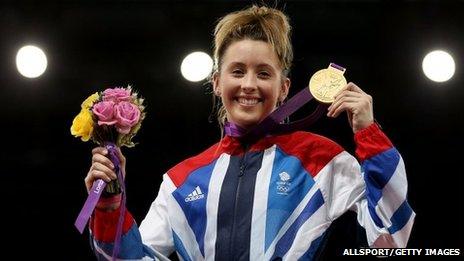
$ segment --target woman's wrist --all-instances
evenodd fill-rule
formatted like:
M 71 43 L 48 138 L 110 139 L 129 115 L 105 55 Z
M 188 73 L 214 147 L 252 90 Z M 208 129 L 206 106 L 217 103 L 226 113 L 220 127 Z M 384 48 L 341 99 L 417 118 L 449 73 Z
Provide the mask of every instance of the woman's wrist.
M 118 208 L 119 208 L 121 200 L 121 194 L 120 194 L 109 197 L 101 197 L 98 202 L 96 206 L 97 209 L 108 212 L 116 210 Z

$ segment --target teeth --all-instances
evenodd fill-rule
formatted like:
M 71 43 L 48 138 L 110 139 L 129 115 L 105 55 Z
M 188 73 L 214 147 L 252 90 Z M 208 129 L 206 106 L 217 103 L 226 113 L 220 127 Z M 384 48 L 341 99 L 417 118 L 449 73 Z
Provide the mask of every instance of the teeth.
M 247 105 L 254 105 L 258 103 L 258 99 L 254 98 L 240 98 L 238 99 L 239 103 L 241 103 Z

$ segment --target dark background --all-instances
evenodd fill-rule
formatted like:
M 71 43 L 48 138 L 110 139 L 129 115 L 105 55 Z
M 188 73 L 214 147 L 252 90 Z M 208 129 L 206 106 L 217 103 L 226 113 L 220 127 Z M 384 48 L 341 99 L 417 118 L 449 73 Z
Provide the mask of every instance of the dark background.
M 187 82 L 180 74 L 180 64 L 185 55 L 196 50 L 211 53 L 212 32 L 217 19 L 225 14 L 248 6 L 252 1 L 75 1 L 57 2 L 38 1 L 30 2 L 0 2 L 0 135 L 2 234 L 7 243 L 2 243 L 3 254 L 12 252 L 13 256 L 41 258 L 56 260 L 93 260 L 86 231 L 82 236 L 72 225 L 86 197 L 83 180 L 90 166 L 92 144 L 83 142 L 71 136 L 69 129 L 82 101 L 91 94 L 109 87 L 130 84 L 146 98 L 147 117 L 135 140 L 140 142 L 135 148 L 123 150 L 129 162 L 127 168 L 128 206 L 138 222 L 142 220 L 157 192 L 163 173 L 180 161 L 203 150 L 219 139 L 220 134 L 216 124 L 207 122 L 212 106 L 207 84 Z M 462 146 L 464 97 L 462 65 L 464 34 L 464 1 L 347 1 L 278 1 L 276 6 L 285 10 L 291 19 L 295 57 L 292 73 L 292 95 L 306 86 L 312 73 L 334 62 L 347 68 L 345 76 L 374 97 L 374 115 L 403 156 L 408 174 L 410 203 L 417 215 L 408 248 L 460 248 L 463 252 L 463 193 Z M 421 66 L 423 56 L 433 49 L 445 49 L 455 57 L 456 74 L 448 83 L 434 83 L 424 77 Z M 24 78 L 16 71 L 15 58 L 17 50 L 26 43 L 42 47 L 48 57 L 48 67 L 44 75 L 35 79 Z M 323 118 L 308 130 L 327 136 L 354 153 L 352 134 L 346 119 L 343 115 L 336 119 Z M 343 234 L 333 236 L 329 248 L 342 249 L 350 238 Z M 310 104 L 295 115 L 295 119 L 312 112 Z M 337 249 L 332 255 L 341 256 Z

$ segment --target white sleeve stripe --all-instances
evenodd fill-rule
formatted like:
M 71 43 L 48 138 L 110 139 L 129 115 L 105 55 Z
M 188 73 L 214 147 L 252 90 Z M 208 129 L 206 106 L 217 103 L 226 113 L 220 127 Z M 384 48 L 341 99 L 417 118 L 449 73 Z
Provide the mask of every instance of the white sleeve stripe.
M 169 196 L 171 191 L 175 189 L 175 187 L 168 175 L 165 174 L 156 198 L 152 203 L 148 212 L 140 224 L 139 229 L 140 234 L 143 244 L 152 250 L 155 250 L 167 256 L 173 252 L 174 250 L 173 240 L 171 228 L 167 212 L 167 199 Z
M 199 245 L 195 239 L 195 236 L 193 231 L 189 225 L 184 213 L 180 206 L 172 194 L 169 194 L 167 201 L 169 206 L 168 210 L 170 218 L 172 229 L 177 235 L 182 242 L 185 247 L 185 249 L 189 250 L 189 255 L 192 260 L 204 260 L 200 250 Z
M 162 254 L 155 250 L 151 249 L 150 249 L 155 255 L 155 257 L 144 256 L 143 258 L 136 260 L 153 260 L 168 261 L 170 260 L 162 255 Z M 95 251 L 108 260 L 112 260 L 112 256 L 107 254 L 103 249 L 99 247 L 95 240 L 93 240 Z M 131 260 L 135 260 L 133 259 L 124 259 L 116 258 L 116 260 L 122 261 Z
M 299 260 L 316 241 L 327 229 L 330 226 L 331 222 L 327 220 L 327 207 L 324 203 L 300 228 L 297 233 L 294 239 L 292 246 L 282 259 L 285 260 Z
M 382 191 L 382 196 L 375 208 L 375 210 L 378 216 L 382 221 L 383 225 L 387 228 L 392 225 L 391 218 L 397 210 L 403 203 L 406 199 L 407 191 L 407 181 L 404 169 L 404 163 L 401 157 L 398 165 L 394 173 L 391 178 Z
M 170 195 L 174 190 L 178 189 L 177 188 L 173 182 L 170 178 L 168 174 L 164 174 L 163 177 L 163 181 L 167 182 L 166 183 L 166 188 L 169 190 L 167 191 Z
M 407 243 L 409 239 L 409 236 L 411 232 L 413 224 L 414 224 L 415 214 L 413 211 L 408 221 L 403 227 L 403 228 L 393 234 L 392 235 L 398 247 L 402 248 L 406 247 Z
M 323 195 L 328 208 L 328 218 L 333 221 L 349 209 L 353 207 L 354 203 L 365 197 L 365 187 L 364 182 L 361 176 L 361 170 L 359 164 L 355 158 L 347 152 L 343 151 L 336 156 L 319 171 L 318 175 L 313 178 L 320 189 Z

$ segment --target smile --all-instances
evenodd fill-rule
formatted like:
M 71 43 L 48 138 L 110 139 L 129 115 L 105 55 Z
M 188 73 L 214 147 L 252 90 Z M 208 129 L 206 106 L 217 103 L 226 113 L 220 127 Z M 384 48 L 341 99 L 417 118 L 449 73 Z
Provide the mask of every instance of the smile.
M 250 106 L 258 104 L 261 100 L 262 99 L 254 98 L 250 98 L 238 97 L 240 98 L 236 98 L 236 102 L 237 100 L 239 104 L 243 105 Z

